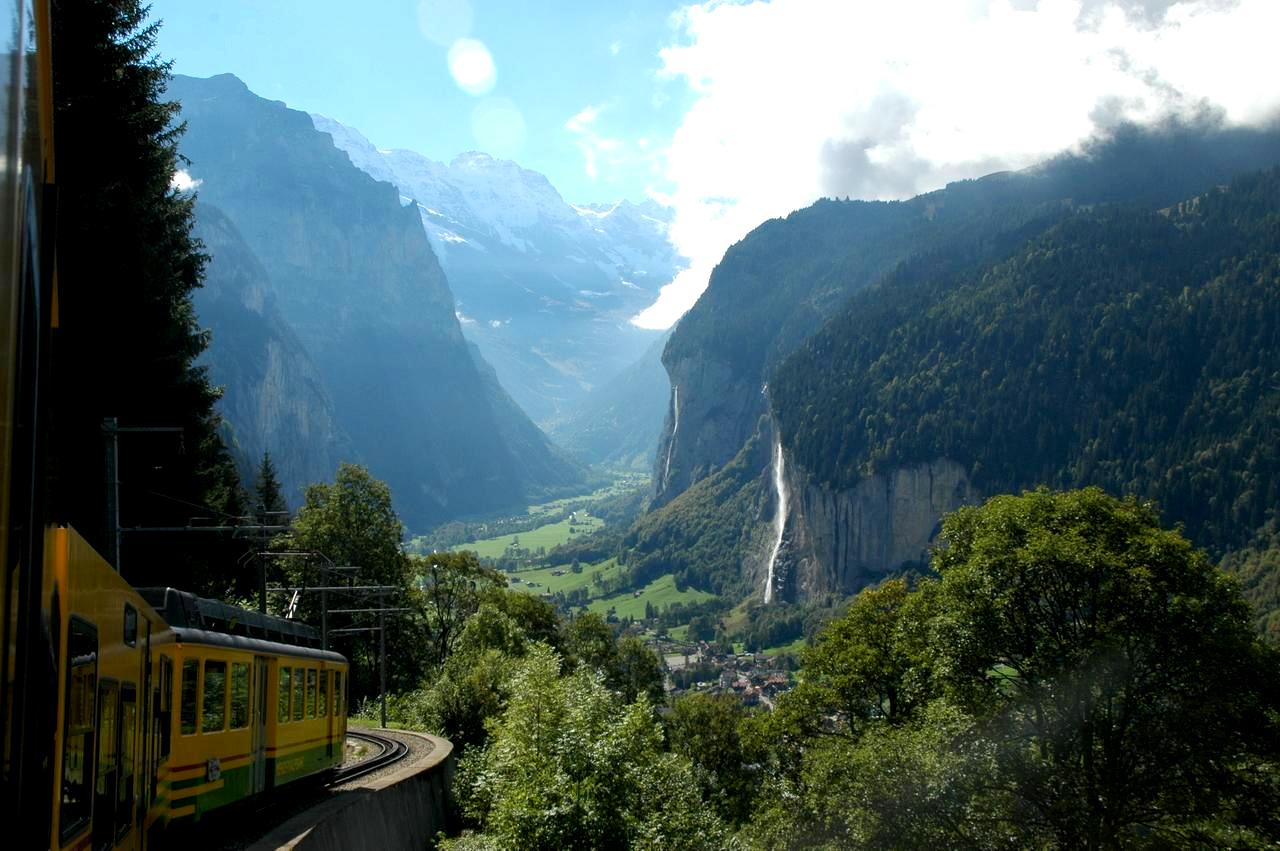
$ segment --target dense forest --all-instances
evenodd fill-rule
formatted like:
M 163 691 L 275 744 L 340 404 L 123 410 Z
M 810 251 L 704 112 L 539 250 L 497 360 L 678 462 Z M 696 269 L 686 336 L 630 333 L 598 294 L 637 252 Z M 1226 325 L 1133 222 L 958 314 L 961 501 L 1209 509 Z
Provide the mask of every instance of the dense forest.
M 771 392 L 785 446 L 797 462 L 833 488 L 845 488 L 876 472 L 940 458 L 959 461 L 982 493 L 1010 492 L 1042 483 L 1061 488 L 1097 484 L 1114 493 L 1136 493 L 1155 500 L 1169 518 L 1218 555 L 1249 543 L 1273 514 L 1279 497 L 1280 319 L 1274 309 L 1280 276 L 1280 170 L 1249 175 L 1160 212 L 1128 206 L 1102 206 L 1079 211 L 997 263 L 974 265 L 944 253 L 906 263 L 874 289 L 861 295 L 777 371 Z
M 1205 543 L 1241 546 L 1263 522 L 1276 500 L 1276 406 L 1280 398 L 1280 319 L 1271 311 L 1280 261 L 1274 250 L 1280 233 L 1280 170 L 1238 179 L 1231 186 L 1162 212 L 1103 207 L 1076 214 L 999 264 L 955 272 L 952 257 L 928 257 L 905 266 L 852 304 L 778 371 L 772 392 L 785 442 L 800 463 L 840 488 L 880 469 L 943 457 L 961 460 L 986 492 L 1008 491 L 1030 484 L 1096 483 L 1119 492 L 1147 492 Z

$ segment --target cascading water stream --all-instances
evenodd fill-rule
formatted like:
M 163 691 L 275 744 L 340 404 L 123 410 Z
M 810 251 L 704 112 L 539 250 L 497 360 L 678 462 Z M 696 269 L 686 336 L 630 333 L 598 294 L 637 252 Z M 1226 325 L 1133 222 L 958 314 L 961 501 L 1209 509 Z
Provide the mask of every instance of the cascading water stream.
M 788 509 L 788 494 L 784 474 L 784 457 L 779 435 L 775 436 L 772 467 L 777 509 L 774 523 L 775 527 L 775 540 L 769 557 L 764 597 L 765 604 L 771 603 L 774 589 L 774 572 L 776 560 L 781 547 Z
M 668 482 L 672 454 L 679 426 L 679 397 L 678 386 L 673 385 L 673 428 L 669 442 L 665 460 L 663 478 L 662 482 L 664 489 Z

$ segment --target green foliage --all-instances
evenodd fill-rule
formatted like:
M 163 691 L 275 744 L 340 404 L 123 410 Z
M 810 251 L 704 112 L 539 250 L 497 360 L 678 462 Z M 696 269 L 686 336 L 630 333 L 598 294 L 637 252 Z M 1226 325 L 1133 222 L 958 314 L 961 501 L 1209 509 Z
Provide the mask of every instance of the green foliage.
M 666 735 L 671 751 L 690 760 L 701 796 L 727 823 L 742 824 L 750 817 L 757 779 L 756 774 L 749 766 L 759 761 L 760 754 L 739 733 L 744 711 L 740 700 L 734 695 L 712 695 L 695 693 L 676 700 L 665 720 Z
M 276 525 L 287 521 L 287 504 L 282 491 L 276 468 L 270 457 L 270 453 L 264 451 L 262 459 L 256 474 L 254 494 L 256 498 L 255 510 L 259 516 L 259 521 L 265 524 Z
M 1035 811 L 1063 847 L 1102 847 L 1122 837 L 1147 834 L 1185 841 L 1193 830 L 1192 818 L 1214 816 L 1244 780 L 1237 771 L 1264 747 L 1275 695 L 1263 692 L 1261 684 L 1276 674 L 1275 659 L 1258 644 L 1250 627 L 1248 609 L 1237 588 L 1179 533 L 1160 529 L 1154 509 L 1133 499 L 1118 501 L 1097 489 L 1056 494 L 1045 491 L 994 498 L 981 508 L 962 509 L 946 519 L 935 564 L 943 577 L 935 632 L 940 674 L 955 702 L 990 720 L 989 734 L 1001 744 L 1001 767 L 1022 803 Z
M 660 661 L 655 653 L 647 647 L 641 639 L 634 635 L 625 635 L 618 641 L 615 668 L 606 678 L 606 683 L 617 690 L 624 702 L 629 703 L 644 695 L 652 705 L 659 705 L 664 698 L 663 675 Z
M 911 590 L 899 580 L 863 592 L 806 652 L 801 684 L 766 719 L 741 725 L 742 735 L 766 747 L 768 773 L 749 834 L 760 848 L 855 847 L 1085 848 L 1193 846 L 1261 847 L 1280 838 L 1277 762 L 1280 752 L 1280 661 L 1255 635 L 1240 591 L 1179 533 L 1162 529 L 1150 505 L 1088 490 L 1003 496 L 947 516 L 933 565 L 942 577 Z
M 334 583 L 334 577 L 318 569 L 327 564 L 359 567 L 358 585 L 388 585 L 400 590 L 386 598 L 389 605 L 398 606 L 410 602 L 422 603 L 410 594 L 410 565 L 400 546 L 404 528 L 393 508 L 389 486 L 371 476 L 366 468 L 346 463 L 339 465 L 334 483 L 311 484 L 289 531 L 273 541 L 273 549 L 284 551 L 313 551 L 324 556 L 313 561 L 294 559 L 282 560 L 284 574 L 296 586 L 314 586 Z M 377 635 L 373 633 L 336 635 L 330 646 L 347 655 L 352 664 L 351 695 L 353 701 L 377 692 Z M 416 683 L 429 659 L 413 653 L 389 653 L 388 670 L 394 687 L 408 687 Z M 425 640 L 421 619 L 392 617 L 387 620 L 387 648 L 412 647 Z M 297 612 L 311 623 L 320 623 L 320 597 L 315 593 L 304 595 Z M 328 626 L 332 629 L 351 627 L 355 616 L 334 615 Z M 369 626 L 369 618 L 362 619 L 360 625 Z
M 929 658 L 930 637 L 926 630 L 934 605 L 934 586 L 928 583 L 919 591 L 909 592 L 905 579 L 891 579 L 858 595 L 844 617 L 834 621 L 819 633 L 814 644 L 802 651 L 803 680 L 790 698 L 790 704 L 806 707 L 810 724 L 833 713 L 839 722 L 839 731 L 858 736 L 866 723 L 900 724 L 910 719 L 932 694 L 933 675 Z
M 483 828 L 483 836 L 446 843 L 446 847 L 544 849 L 576 848 L 713 849 L 731 847 L 723 824 L 698 801 L 689 762 L 662 752 L 662 732 L 646 699 L 622 705 L 596 674 L 583 667 L 562 678 L 560 658 L 546 646 L 533 645 L 513 675 L 509 705 L 494 725 L 492 739 L 481 755 L 466 761 L 460 771 L 460 799 L 466 814 Z
M 753 441 L 724 467 L 698 482 L 667 504 L 639 518 L 623 539 L 634 585 L 641 586 L 666 573 L 673 573 L 677 583 L 731 597 L 748 594 L 741 572 L 741 563 L 752 542 L 756 503 L 759 498 L 759 466 L 754 463 L 757 446 Z
M 440 665 L 451 654 L 466 622 L 479 608 L 481 598 L 489 590 L 506 587 L 506 580 L 502 575 L 481 565 L 475 554 L 470 552 L 441 552 L 419 557 L 411 557 L 411 570 L 419 576 L 417 581 L 425 602 L 426 625 L 431 638 L 429 659 L 432 665 Z
M 1264 527 L 1249 546 L 1228 554 L 1221 563 L 1222 570 L 1236 577 L 1240 584 L 1244 595 L 1254 608 L 1256 628 L 1272 646 L 1280 646 L 1280 529 L 1274 519 Z
M 154 55 L 157 24 L 146 24 L 147 7 L 137 0 L 88 0 L 52 6 L 53 90 L 58 193 L 58 269 L 59 327 L 53 351 L 52 437 L 53 515 L 58 522 L 71 522 L 100 551 L 109 552 L 104 510 L 102 420 L 114 416 L 122 427 L 179 427 L 182 434 L 121 434 L 119 440 L 120 517 L 122 526 L 185 526 L 195 516 L 221 522 L 245 514 L 237 473 L 220 439 L 214 404 L 219 394 L 196 361 L 208 344 L 192 309 L 191 292 L 200 285 L 206 258 L 191 236 L 193 200 L 169 188 L 179 164 L 177 104 L 163 100 L 169 66 Z M 136 585 L 178 585 L 202 593 L 243 595 L 252 587 L 232 568 L 245 544 L 213 535 L 126 535 L 120 548 L 124 576 Z

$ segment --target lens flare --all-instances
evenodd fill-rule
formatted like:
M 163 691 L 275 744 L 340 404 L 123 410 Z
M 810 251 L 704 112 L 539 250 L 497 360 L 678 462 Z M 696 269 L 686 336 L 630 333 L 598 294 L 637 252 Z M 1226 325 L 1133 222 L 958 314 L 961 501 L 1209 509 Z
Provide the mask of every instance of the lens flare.
M 455 41 L 448 51 L 447 61 L 450 73 L 456 83 L 464 92 L 476 96 L 484 95 L 492 91 L 496 83 L 497 73 L 493 59 L 487 47 L 481 42 L 474 39 L 464 38 Z

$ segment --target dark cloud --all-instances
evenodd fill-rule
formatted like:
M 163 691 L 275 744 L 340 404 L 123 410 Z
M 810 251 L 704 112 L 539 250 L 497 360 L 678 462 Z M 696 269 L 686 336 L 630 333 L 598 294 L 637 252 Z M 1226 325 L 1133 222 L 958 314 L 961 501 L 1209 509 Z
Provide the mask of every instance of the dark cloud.
M 874 98 L 863 110 L 846 118 L 846 125 L 856 128 L 856 138 L 827 140 L 822 145 L 821 160 L 823 193 L 831 197 L 872 198 L 886 196 L 905 197 L 913 193 L 917 178 L 929 169 L 929 163 L 913 154 L 885 163 L 872 162 L 870 150 L 882 145 L 892 146 L 902 141 L 906 131 L 915 120 L 919 107 L 913 100 L 901 93 L 885 93 Z
M 865 138 L 857 140 L 828 140 L 823 144 L 821 154 L 821 170 L 822 193 L 828 197 L 866 199 L 889 197 L 904 198 L 916 194 L 917 181 L 932 168 L 928 162 L 913 155 L 887 163 L 873 163 L 868 152 L 878 144 L 876 139 Z

